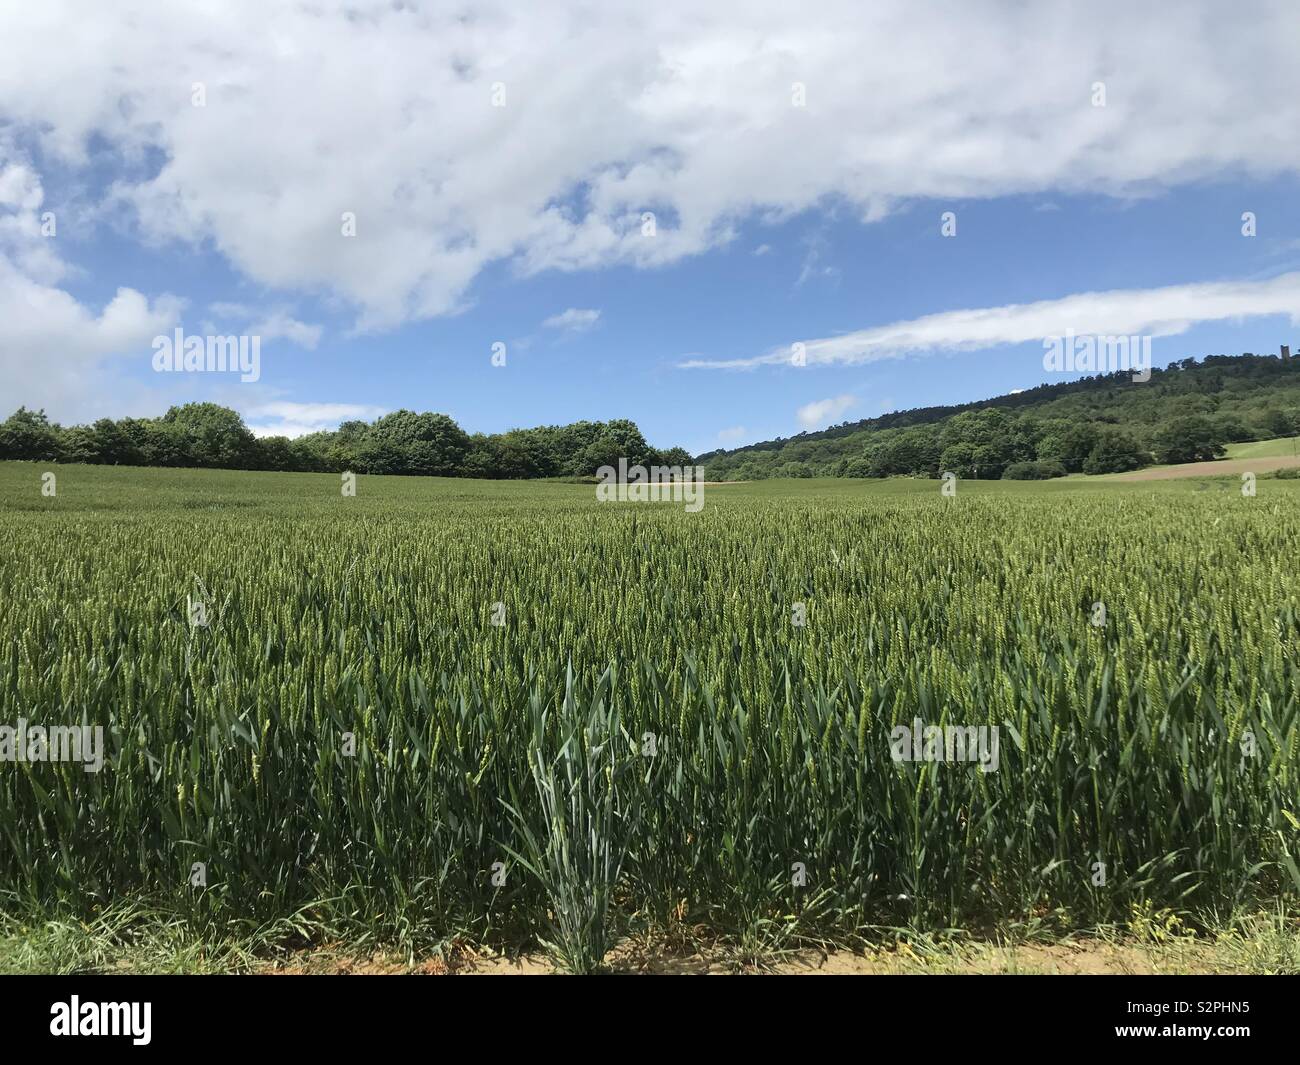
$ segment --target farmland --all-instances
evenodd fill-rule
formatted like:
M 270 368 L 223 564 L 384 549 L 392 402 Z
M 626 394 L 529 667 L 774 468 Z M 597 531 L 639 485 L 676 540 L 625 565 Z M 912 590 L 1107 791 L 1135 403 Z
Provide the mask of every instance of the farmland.
M 1282 437 L 1273 439 L 1231 444 L 1226 447 L 1226 457 L 1230 459 L 1241 459 L 1263 457 L 1294 457 L 1300 454 L 1300 438 L 1292 437 Z
M 0 762 L 0 911 L 85 920 L 125 900 L 202 934 L 386 942 L 417 950 L 448 942 L 542 944 L 566 969 L 591 970 L 630 928 L 704 929 L 755 954 L 804 941 L 851 945 L 878 928 L 987 930 L 1027 921 L 1064 934 L 1167 910 L 1189 925 L 1300 898 L 1300 568 L 1300 482 L 1262 478 L 1252 499 L 1232 479 L 1188 484 L 964 482 L 946 499 L 934 481 L 795 481 L 708 487 L 700 514 L 670 504 L 598 503 L 590 485 L 362 476 L 346 498 L 337 475 L 164 470 L 2 463 L 0 475 L 0 722 L 103 726 L 103 771 L 42 760 Z M 895 728 L 922 724 L 998 729 L 997 765 L 895 757 Z M 56 495 L 41 494 L 45 469 L 57 473 Z
M 1106 479 L 1130 481 L 1146 481 L 1170 479 L 1237 476 L 1250 471 L 1257 475 L 1300 466 L 1300 440 L 1293 437 L 1227 444 L 1223 459 L 1151 467 L 1137 472 L 1098 475 Z

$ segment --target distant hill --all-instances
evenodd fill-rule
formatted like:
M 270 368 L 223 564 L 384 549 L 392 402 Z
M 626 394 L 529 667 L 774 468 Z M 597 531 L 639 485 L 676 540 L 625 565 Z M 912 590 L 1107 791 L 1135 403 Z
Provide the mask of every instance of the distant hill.
M 896 475 L 935 476 L 949 469 L 960 477 L 1049 477 L 1071 472 L 1106 473 L 1139 469 L 1149 464 L 1204 461 L 1222 457 L 1227 444 L 1300 434 L 1300 359 L 1248 354 L 1186 359 L 1153 371 L 1148 382 L 1134 382 L 1130 373 L 1107 374 L 1051 384 L 967 404 L 912 409 L 730 450 L 719 449 L 696 457 L 711 479 L 830 476 L 877 477 Z

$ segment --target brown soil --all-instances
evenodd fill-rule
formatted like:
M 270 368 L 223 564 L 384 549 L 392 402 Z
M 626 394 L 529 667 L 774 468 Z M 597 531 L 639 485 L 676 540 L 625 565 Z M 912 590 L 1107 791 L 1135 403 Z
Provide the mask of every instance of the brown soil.
M 707 953 L 684 955 L 647 951 L 623 944 L 609 956 L 609 972 L 616 974 L 678 974 L 713 975 L 745 973 L 787 975 L 916 975 L 932 973 L 981 975 L 1008 974 L 1045 975 L 1145 975 L 1224 971 L 1213 959 L 1212 947 L 1189 941 L 1175 949 L 1152 950 L 1144 945 L 1085 940 L 1078 942 L 1000 946 L 981 944 L 935 952 L 915 952 L 906 946 L 864 953 L 801 951 L 761 966 L 752 966 Z M 258 971 L 266 974 L 289 975 L 548 975 L 556 972 L 555 966 L 541 954 L 510 957 L 465 954 L 448 960 L 432 959 L 413 964 L 383 956 L 361 959 L 315 951 Z

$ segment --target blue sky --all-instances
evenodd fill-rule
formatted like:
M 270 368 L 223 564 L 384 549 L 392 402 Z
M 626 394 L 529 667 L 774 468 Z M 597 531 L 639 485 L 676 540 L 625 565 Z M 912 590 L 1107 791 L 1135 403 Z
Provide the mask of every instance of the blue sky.
M 61 5 L 0 16 L 0 189 L 0 407 L 43 406 L 62 421 L 162 412 L 170 403 L 209 398 L 237 407 L 258 431 L 295 433 L 402 407 L 449 412 L 470 432 L 619 416 L 636 420 L 652 443 L 700 452 L 916 406 L 968 401 L 1046 382 L 1041 338 L 1053 332 L 1152 334 L 1155 365 L 1191 355 L 1300 348 L 1299 68 L 1284 46 L 1300 28 L 1286 5 L 1260 4 L 1252 20 L 1196 9 L 1157 30 L 1140 22 L 1103 32 L 1087 17 L 988 4 L 968 25 L 964 8 L 944 8 L 952 39 L 889 3 L 866 24 L 852 5 L 829 5 L 825 25 L 810 25 L 766 5 L 737 5 L 746 19 L 714 21 L 671 3 L 652 15 L 619 5 L 589 25 L 581 12 L 533 25 L 508 9 L 486 6 L 465 25 L 410 6 L 375 3 L 280 14 L 254 34 L 265 7 L 239 2 L 197 19 L 140 6 L 141 30 L 126 38 L 111 19 L 96 27 L 105 39 L 35 65 L 20 42 L 58 32 Z M 152 371 L 152 338 L 180 326 L 188 334 L 258 334 L 263 340 L 260 380 Z M 1019 32 L 1048 42 L 1017 67 L 998 51 Z M 809 344 L 809 365 L 793 367 L 781 356 L 795 341 Z M 940 235 L 942 212 L 956 213 L 956 236 Z M 356 215 L 356 236 L 341 234 L 342 211 Z M 506 366 L 491 365 L 495 342 L 506 344 Z M 1255 213 L 1256 236 L 1241 233 L 1245 211 Z M 45 212 L 54 212 L 57 233 L 39 232 Z M 806 85 L 807 104 L 793 105 L 793 84 Z

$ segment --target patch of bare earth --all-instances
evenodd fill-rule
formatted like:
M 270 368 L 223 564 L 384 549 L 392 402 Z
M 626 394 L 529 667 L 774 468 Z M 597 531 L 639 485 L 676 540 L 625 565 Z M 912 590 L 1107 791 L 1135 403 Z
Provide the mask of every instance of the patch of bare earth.
M 1237 459 L 1228 459 L 1184 464 L 1168 467 L 1147 469 L 1124 474 L 1115 475 L 1110 479 L 1128 481 L 1144 481 L 1206 476 L 1219 476 L 1253 472 L 1257 474 L 1300 466 L 1300 456 L 1272 456 L 1268 457 Z
M 1007 947 L 973 946 L 949 953 L 918 955 L 905 948 L 868 954 L 836 952 L 826 955 L 806 955 L 774 968 L 776 972 L 804 975 L 912 975 L 944 973 L 958 975 L 1152 975 L 1176 971 L 1185 973 L 1202 969 L 1202 960 L 1195 949 L 1177 952 L 1176 961 L 1165 958 L 1141 946 L 1099 942 L 1083 942 L 1064 944 L 1025 944 Z
M 254 971 L 263 975 L 445 975 L 451 970 L 448 964 L 443 958 L 429 958 L 412 964 L 392 956 L 377 954 L 370 957 L 353 956 L 325 949 L 297 952 L 287 960 L 268 964 Z
M 846 951 L 800 951 L 760 965 L 745 964 L 718 952 L 682 954 L 648 952 L 638 946 L 623 944 L 610 954 L 607 969 L 612 974 L 682 975 L 761 974 L 790 975 L 907 975 L 941 974 L 965 975 L 1152 975 L 1170 973 L 1223 972 L 1209 945 L 1190 941 L 1159 947 L 1092 940 L 1065 943 L 1004 946 L 978 944 L 917 952 L 905 945 L 861 953 Z M 503 956 L 464 954 L 412 963 L 390 957 L 352 958 L 316 951 L 258 970 L 269 975 L 446 975 L 525 976 L 556 974 L 556 966 L 542 954 Z

